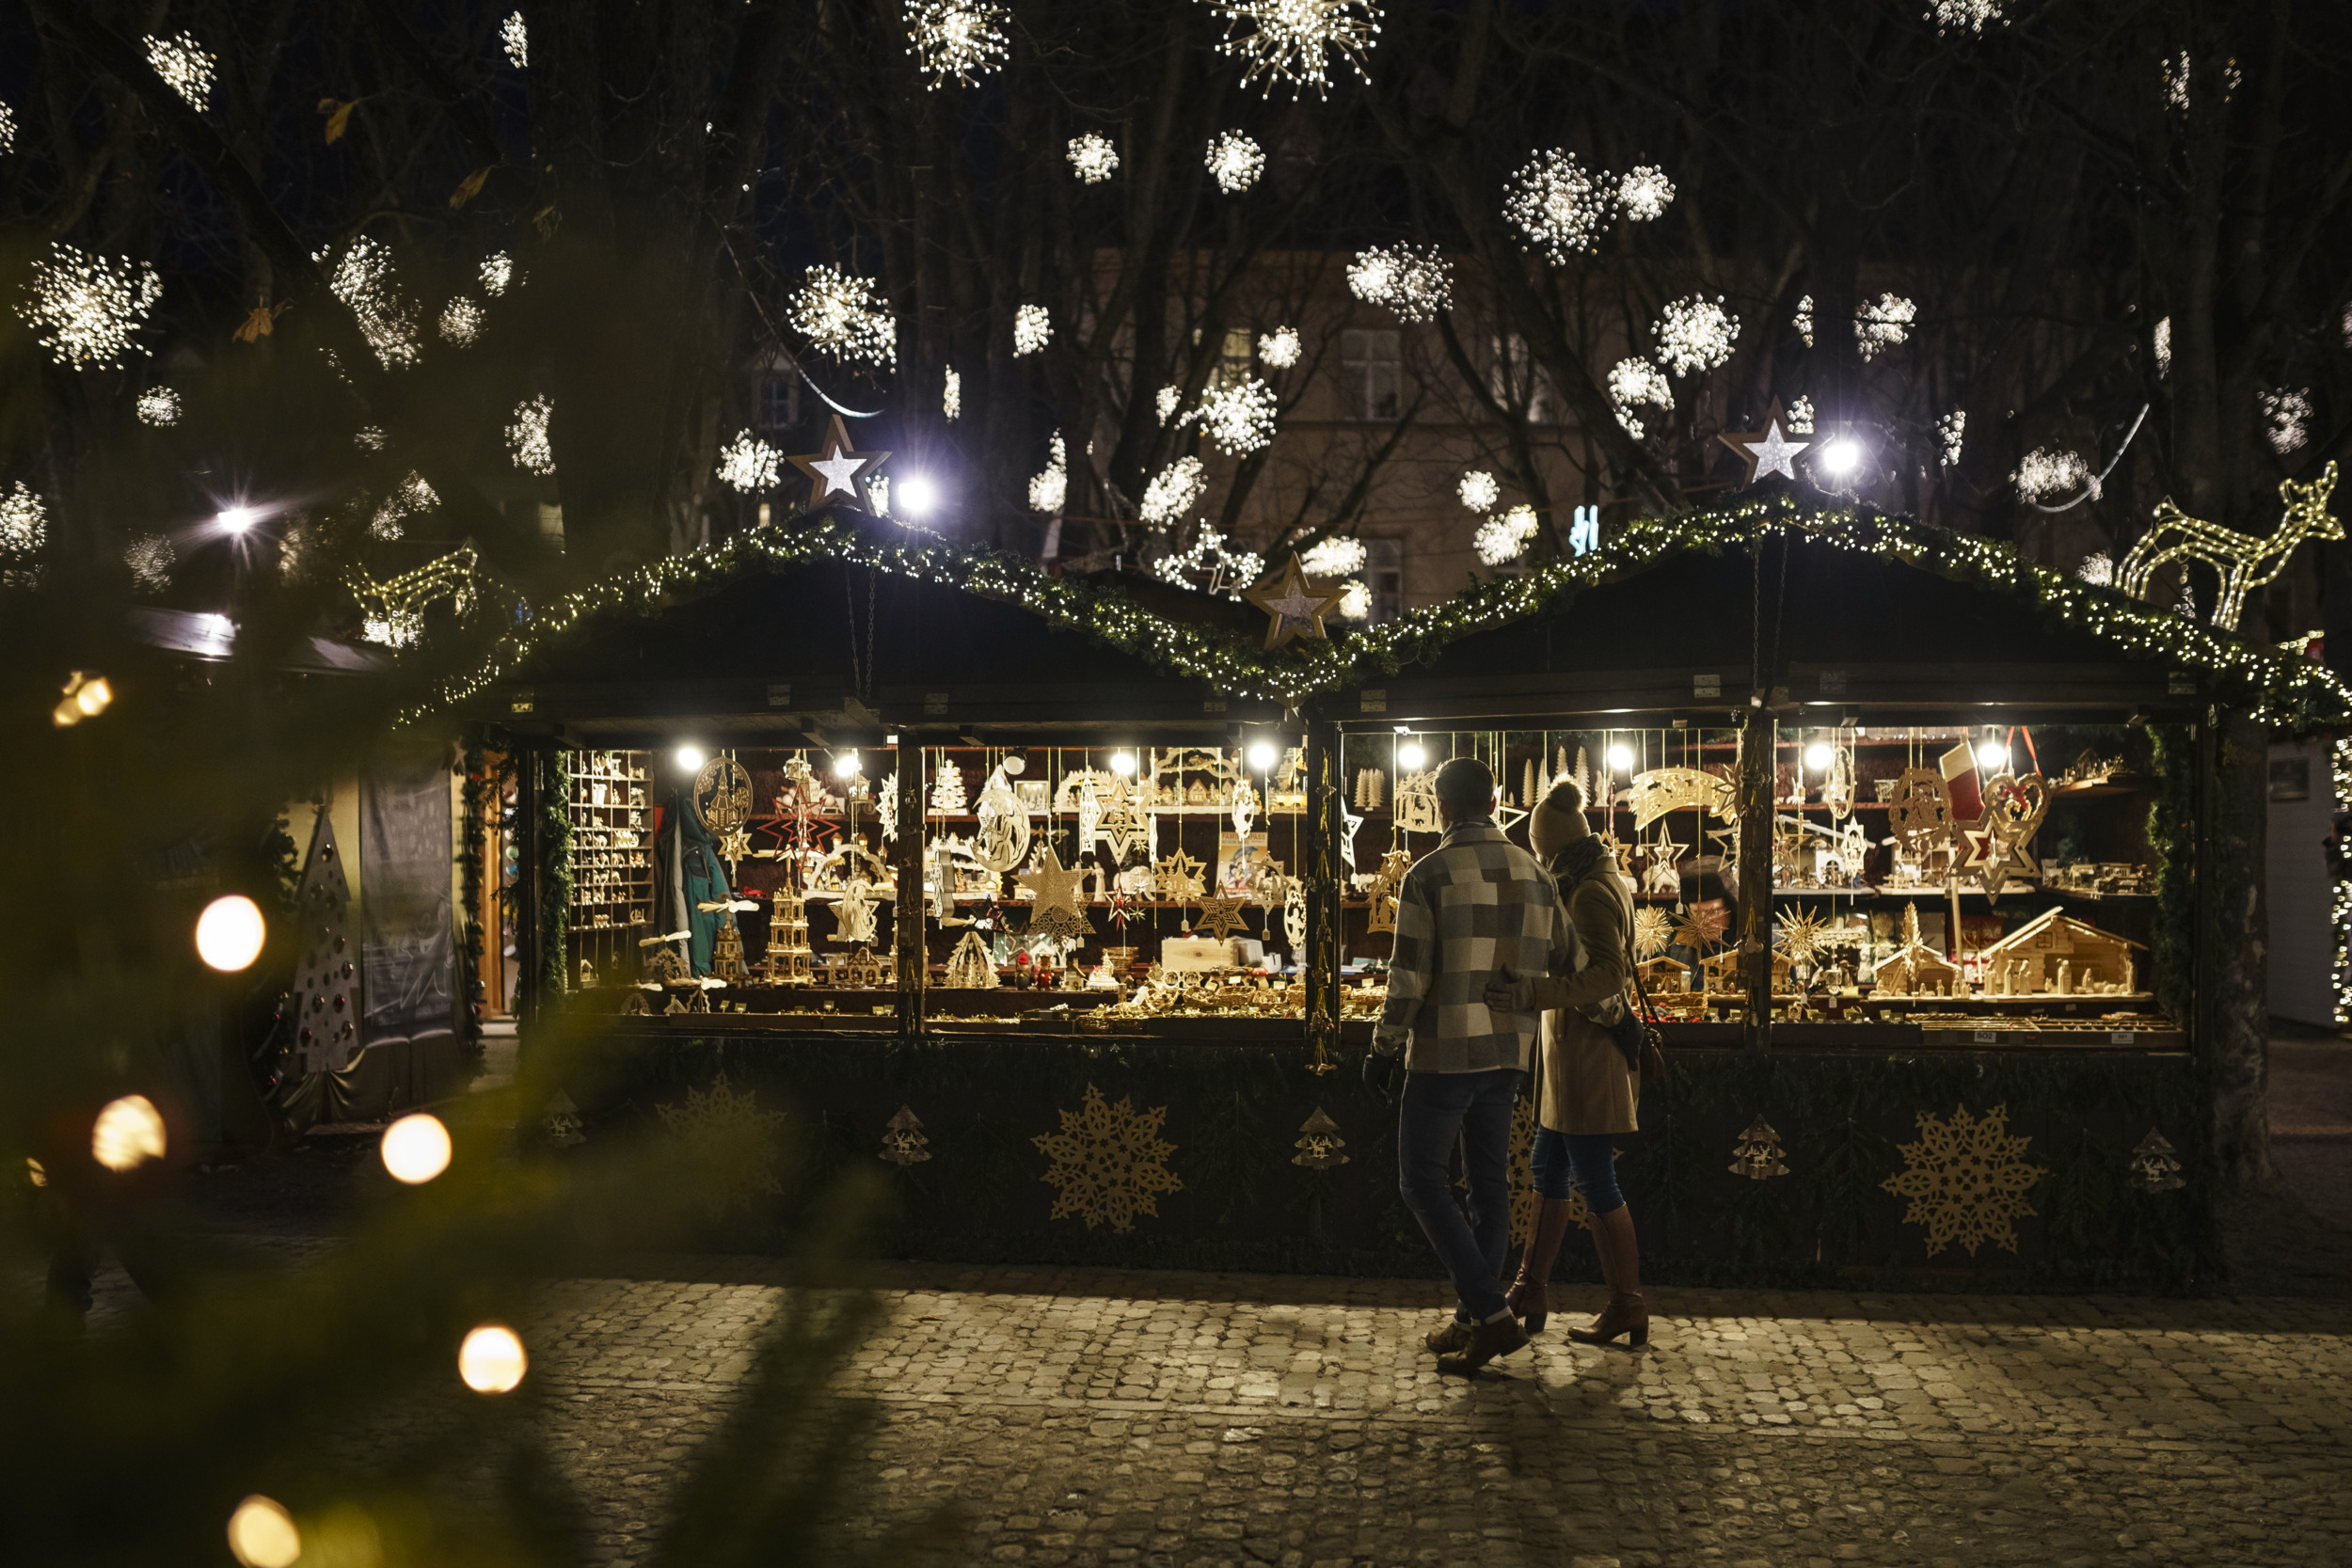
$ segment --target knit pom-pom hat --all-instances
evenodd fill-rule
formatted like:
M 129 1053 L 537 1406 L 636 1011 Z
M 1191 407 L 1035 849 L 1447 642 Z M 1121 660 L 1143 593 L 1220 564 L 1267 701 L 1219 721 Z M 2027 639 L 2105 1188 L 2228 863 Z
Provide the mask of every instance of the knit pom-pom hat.
M 1585 798 L 1581 786 L 1574 780 L 1563 779 L 1534 807 L 1529 818 L 1530 844 L 1535 856 L 1548 866 L 1563 849 L 1593 833 L 1584 815 Z

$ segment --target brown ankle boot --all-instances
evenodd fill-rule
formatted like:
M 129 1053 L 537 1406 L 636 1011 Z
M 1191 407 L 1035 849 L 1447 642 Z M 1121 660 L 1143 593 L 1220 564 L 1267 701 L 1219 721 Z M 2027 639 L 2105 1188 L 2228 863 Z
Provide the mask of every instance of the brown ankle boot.
M 1541 1199 L 1530 1241 L 1523 1249 L 1518 1275 L 1506 1292 L 1506 1305 L 1515 1315 L 1523 1319 L 1527 1334 L 1541 1333 L 1549 1319 L 1549 1281 L 1570 1220 L 1571 1201 L 1566 1199 Z
M 1608 1306 L 1590 1324 L 1567 1331 L 1571 1338 L 1583 1343 L 1607 1344 L 1625 1335 L 1630 1349 L 1646 1345 L 1648 1316 L 1640 1287 L 1638 1240 L 1629 1206 L 1622 1206 L 1590 1221 L 1603 1275 L 1612 1291 Z
M 1511 1354 L 1525 1347 L 1531 1341 L 1518 1322 L 1506 1316 L 1496 1321 L 1479 1323 L 1471 1327 L 1461 1349 L 1439 1357 L 1438 1369 L 1442 1375 L 1471 1376 L 1494 1357 Z

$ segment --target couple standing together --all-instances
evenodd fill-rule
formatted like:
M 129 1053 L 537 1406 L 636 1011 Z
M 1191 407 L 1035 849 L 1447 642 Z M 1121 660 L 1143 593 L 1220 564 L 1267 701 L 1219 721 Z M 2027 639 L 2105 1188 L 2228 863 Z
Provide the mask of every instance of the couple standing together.
M 1609 849 L 1586 823 L 1581 788 L 1565 781 L 1536 804 L 1528 820 L 1533 855 L 1510 843 L 1494 822 L 1495 780 L 1484 763 L 1457 757 L 1434 781 L 1445 832 L 1438 848 L 1413 865 L 1399 891 L 1386 1002 L 1364 1073 L 1392 1101 L 1403 1079 L 1398 1140 L 1401 1193 L 1452 1278 L 1458 1301 L 1454 1320 L 1425 1338 L 1442 1371 L 1463 1376 L 1526 1345 L 1548 1319 L 1548 1281 L 1571 1218 L 1570 1184 L 1583 1196 L 1610 1299 L 1602 1314 L 1569 1336 L 1586 1343 L 1647 1342 L 1634 1223 L 1615 1182 L 1613 1136 L 1634 1131 L 1640 1079 L 1638 1028 L 1627 1028 L 1633 906 Z M 1539 1122 L 1532 1158 L 1539 1209 L 1508 1292 L 1500 1278 L 1510 1240 L 1510 1129 L 1523 1078 L 1536 1072 Z M 1450 1182 L 1450 1155 L 1459 1142 L 1470 1185 L 1467 1215 Z

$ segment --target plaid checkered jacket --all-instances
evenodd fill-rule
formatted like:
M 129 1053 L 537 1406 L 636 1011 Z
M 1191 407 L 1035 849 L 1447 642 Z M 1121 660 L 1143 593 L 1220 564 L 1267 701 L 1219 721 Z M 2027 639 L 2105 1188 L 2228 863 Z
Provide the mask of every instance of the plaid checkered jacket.
M 1457 1073 L 1509 1068 L 1529 1069 L 1538 1015 L 1493 1014 L 1483 1004 L 1488 980 L 1505 967 L 1517 975 L 1543 975 L 1572 967 L 1575 939 L 1550 878 L 1533 855 L 1512 844 L 1491 821 L 1482 819 L 1451 827 L 1435 850 L 1409 868 L 1398 895 L 1393 947 L 1380 1031 L 1412 1030 L 1406 1064 L 1409 1070 Z

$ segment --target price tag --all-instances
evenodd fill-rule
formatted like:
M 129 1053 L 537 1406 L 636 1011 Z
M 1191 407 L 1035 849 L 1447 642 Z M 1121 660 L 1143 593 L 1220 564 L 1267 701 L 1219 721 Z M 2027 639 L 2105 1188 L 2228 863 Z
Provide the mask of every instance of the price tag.
M 1975 1030 L 1973 1036 L 1973 1043 L 1986 1045 L 1998 1043 L 1998 1032 L 1994 1030 Z
M 2134 1032 L 2129 1030 L 2119 1030 L 2109 1032 L 2110 1044 L 2128 1045 L 2133 1043 L 2135 1037 Z

